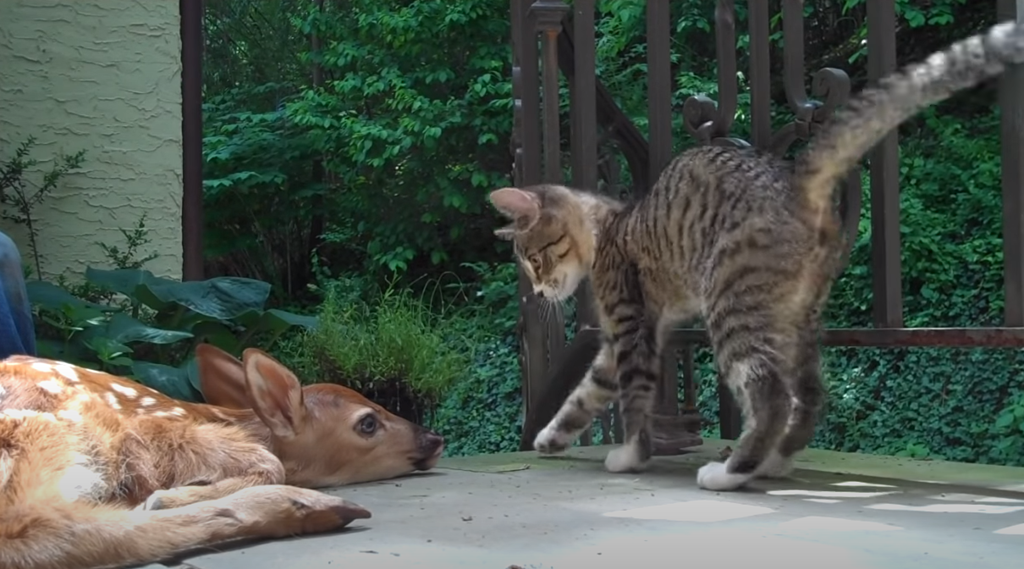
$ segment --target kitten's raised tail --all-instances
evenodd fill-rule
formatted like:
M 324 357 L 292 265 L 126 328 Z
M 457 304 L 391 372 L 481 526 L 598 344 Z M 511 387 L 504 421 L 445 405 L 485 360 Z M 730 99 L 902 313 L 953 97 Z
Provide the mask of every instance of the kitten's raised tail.
M 832 198 L 835 186 L 861 159 L 866 153 L 902 122 L 926 107 L 944 100 L 961 90 L 972 87 L 989 78 L 1000 75 L 1010 65 L 1024 63 L 1024 25 L 1013 22 L 1005 22 L 993 26 L 983 33 L 958 41 L 946 49 L 935 53 L 922 62 L 911 64 L 882 79 L 877 86 L 861 91 L 811 140 L 806 149 L 796 160 L 795 183 L 807 200 L 810 222 L 819 230 L 819 240 L 824 244 L 833 242 L 838 235 L 839 227 L 834 221 Z

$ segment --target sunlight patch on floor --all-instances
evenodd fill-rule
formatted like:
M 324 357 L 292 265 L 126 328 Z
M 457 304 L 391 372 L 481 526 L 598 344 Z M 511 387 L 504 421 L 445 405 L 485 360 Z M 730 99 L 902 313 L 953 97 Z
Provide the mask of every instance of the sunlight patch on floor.
M 897 488 L 897 486 L 893 485 L 877 483 L 871 483 L 856 481 L 847 481 L 845 482 L 833 483 L 832 486 L 847 487 L 868 487 L 891 488 Z
M 1001 506 L 978 504 L 933 504 L 925 506 L 911 506 L 900 504 L 881 504 L 872 504 L 865 507 L 878 510 L 899 511 L 909 511 L 939 513 L 967 513 L 990 514 L 1004 514 L 1024 510 L 1024 506 Z
M 829 517 L 815 516 L 808 516 L 795 519 L 779 524 L 778 528 L 805 531 L 891 531 L 903 530 L 902 527 L 880 522 L 860 521 Z
M 819 503 L 828 504 L 832 504 L 841 503 L 841 500 L 836 499 L 814 498 L 805 498 L 804 501 Z
M 845 491 L 820 491 L 792 489 L 794 490 L 771 490 L 766 493 L 774 496 L 810 496 L 824 498 L 870 498 L 900 493 L 900 491 L 867 492 Z
M 962 502 L 983 503 L 996 503 L 1019 504 L 1024 504 L 1024 500 L 1011 498 L 986 496 L 974 494 L 958 493 L 947 493 L 937 495 L 929 496 L 929 498 L 937 500 Z
M 602 515 L 607 517 L 651 520 L 697 522 L 715 522 L 742 518 L 771 513 L 775 511 L 769 508 L 723 501 L 705 500 L 687 501 L 606 513 Z
M 1018 525 L 1010 526 L 993 532 L 997 534 L 1008 535 L 1019 535 L 1024 536 L 1024 524 L 1016 524 Z

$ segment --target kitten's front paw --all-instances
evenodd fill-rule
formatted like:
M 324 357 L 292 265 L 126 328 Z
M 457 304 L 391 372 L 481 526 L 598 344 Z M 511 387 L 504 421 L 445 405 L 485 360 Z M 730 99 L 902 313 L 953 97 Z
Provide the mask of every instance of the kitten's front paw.
M 535 439 L 533 445 L 535 450 L 541 454 L 546 455 L 561 453 L 568 449 L 571 445 L 571 441 L 566 439 L 564 435 L 553 428 L 549 425 L 540 432 Z
M 641 460 L 639 449 L 631 445 L 623 444 L 623 445 L 610 451 L 607 455 L 605 461 L 605 467 L 607 471 L 615 473 L 634 472 L 644 471 L 648 462 Z
M 701 488 L 714 491 L 731 491 L 740 488 L 751 478 L 749 475 L 741 474 L 728 473 L 726 463 L 718 462 L 710 462 L 699 469 L 697 475 L 697 483 Z
M 771 452 L 754 475 L 760 478 L 776 479 L 788 477 L 793 469 L 793 457 L 783 458 L 778 452 Z

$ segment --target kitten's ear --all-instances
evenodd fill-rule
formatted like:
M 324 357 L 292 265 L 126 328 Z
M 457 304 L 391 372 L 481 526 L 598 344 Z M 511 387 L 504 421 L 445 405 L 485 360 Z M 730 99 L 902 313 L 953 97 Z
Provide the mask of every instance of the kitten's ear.
M 498 211 L 515 222 L 512 226 L 500 229 L 494 233 L 500 237 L 504 236 L 498 232 L 506 231 L 510 235 L 516 230 L 521 231 L 529 229 L 540 219 L 540 202 L 536 195 L 531 192 L 512 187 L 507 187 L 492 191 L 489 197 L 491 202 Z

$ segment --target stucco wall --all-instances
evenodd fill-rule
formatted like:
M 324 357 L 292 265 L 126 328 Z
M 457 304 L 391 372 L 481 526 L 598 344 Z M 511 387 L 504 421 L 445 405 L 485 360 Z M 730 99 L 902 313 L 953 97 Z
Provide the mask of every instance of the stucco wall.
M 152 242 L 148 248 L 161 256 L 145 266 L 163 276 L 180 277 L 182 259 L 181 224 L 182 183 L 180 18 L 178 2 L 151 0 L 0 0 L 0 161 L 9 158 L 17 144 L 34 134 L 38 142 L 33 156 L 41 160 L 40 169 L 52 167 L 55 155 L 86 150 L 85 162 L 81 172 L 68 176 L 58 189 L 36 209 L 44 277 L 65 273 L 70 278 L 80 276 L 87 266 L 108 266 L 98 242 L 124 247 L 118 228 L 132 229 L 144 211 Z M 0 228 L 17 242 L 27 262 L 31 257 L 25 230 L 0 219 Z M 42 179 L 39 172 L 28 177 L 34 184 Z

